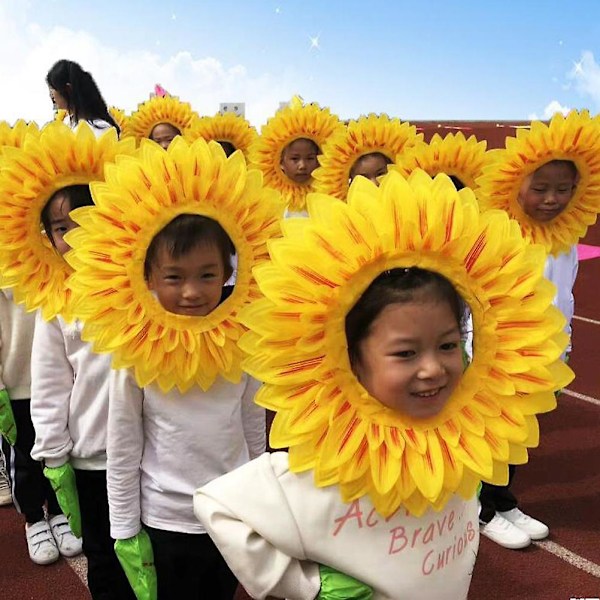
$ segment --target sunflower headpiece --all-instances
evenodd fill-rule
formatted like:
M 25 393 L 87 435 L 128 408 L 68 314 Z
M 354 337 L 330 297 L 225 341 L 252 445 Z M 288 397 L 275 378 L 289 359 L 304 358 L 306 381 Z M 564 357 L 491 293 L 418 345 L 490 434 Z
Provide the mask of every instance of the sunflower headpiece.
M 380 115 L 371 114 L 349 122 L 346 128 L 331 136 L 324 146 L 320 162 L 321 166 L 313 173 L 316 191 L 334 196 L 340 199 L 345 199 L 348 192 L 351 168 L 361 156 L 375 152 L 383 154 L 392 164 L 398 155 L 422 140 L 423 134 L 416 134 L 416 127 L 395 118 L 390 119 L 386 114 Z
M 351 184 L 347 204 L 319 193 L 309 196 L 309 219 L 293 219 L 283 223 L 284 238 L 270 244 L 271 263 L 254 270 L 264 298 L 244 310 L 241 317 L 249 329 L 240 342 L 250 355 L 244 364 L 247 371 L 265 383 L 256 396 L 257 403 L 277 412 L 271 432 L 271 446 L 289 448 L 290 469 L 296 473 L 313 469 L 316 486 L 338 485 L 344 502 L 368 495 L 378 511 L 386 517 L 402 506 L 417 516 L 431 506 L 438 511 L 455 492 L 468 499 L 473 496 L 481 479 L 498 484 L 507 482 L 507 465 L 527 462 L 527 448 L 538 444 L 537 414 L 555 408 L 554 391 L 568 383 L 574 375 L 559 358 L 567 340 L 562 330 L 564 319 L 552 305 L 553 286 L 542 278 L 544 249 L 524 241 L 517 224 L 499 210 L 481 214 L 473 193 L 468 187 L 457 193 L 450 179 L 442 174 L 433 179 L 418 169 L 406 180 L 393 171 L 382 180 L 381 188 L 360 177 Z M 449 280 L 470 306 L 473 318 L 475 355 L 442 412 L 429 419 L 410 418 L 382 405 L 368 394 L 351 371 L 345 335 L 345 317 L 372 281 L 385 270 L 413 266 L 440 273 Z
M 262 171 L 266 185 L 280 192 L 291 211 L 305 210 L 307 193 L 314 191 L 312 183 L 300 184 L 293 181 L 283 173 L 280 166 L 282 153 L 287 146 L 295 140 L 302 138 L 311 139 L 322 151 L 324 145 L 331 135 L 338 131 L 343 130 L 344 126 L 337 117 L 330 112 L 328 108 L 320 108 L 317 103 L 303 104 L 299 97 L 294 97 L 289 105 L 279 110 L 264 126 L 259 137 L 252 145 L 249 153 L 251 166 Z
M 27 135 L 39 135 L 39 127 L 33 122 L 28 123 L 22 120 L 18 120 L 13 126 L 9 125 L 6 121 L 0 121 L 0 155 L 5 147 L 20 148 L 22 145 Z
M 125 130 L 125 135 L 134 137 L 139 141 L 149 137 L 154 127 L 162 123 L 167 123 L 177 128 L 181 133 L 182 137 L 187 137 L 190 133 L 193 122 L 198 116 L 189 103 L 180 101 L 177 97 L 167 95 L 163 96 L 154 96 L 145 102 L 139 104 L 137 110 L 130 115 Z
M 223 141 L 231 143 L 236 150 L 241 150 L 246 158 L 248 156 L 250 145 L 255 142 L 258 136 L 256 130 L 245 118 L 233 113 L 226 113 L 224 114 L 218 114 L 211 117 L 207 116 L 194 120 L 189 132 L 189 139 L 193 140 L 199 137 L 207 141 Z
M 442 138 L 439 134 L 434 134 L 429 143 L 421 142 L 416 144 L 405 152 L 396 157 L 396 164 L 389 169 L 396 170 L 406 178 L 414 169 L 422 169 L 432 177 L 441 173 L 455 177 L 468 187 L 474 190 L 476 178 L 480 175 L 485 162 L 487 141 L 479 141 L 473 135 L 466 139 L 462 131 L 455 134 L 451 133 Z
M 112 106 L 107 110 L 119 127 L 121 131 L 121 137 L 124 137 L 124 132 L 126 136 L 129 119 L 124 110 L 113 106 Z
M 97 139 L 87 124 L 81 124 L 75 133 L 62 122 L 50 122 L 41 132 L 27 133 L 20 148 L 5 148 L 0 180 L 0 269 L 3 275 L 2 286 L 13 288 L 14 298 L 30 312 L 40 308 L 45 319 L 49 320 L 59 314 L 68 320 L 72 317 L 71 292 L 67 289 L 66 281 L 72 270 L 50 243 L 41 228 L 41 212 L 51 196 L 60 189 L 71 185 L 84 184 L 103 179 L 105 164 L 114 160 L 120 154 L 133 153 L 134 141 L 117 141 L 116 132 L 111 131 Z
M 535 243 L 542 244 L 547 252 L 555 255 L 567 251 L 581 238 L 585 236 L 588 227 L 594 224 L 600 211 L 600 121 L 591 117 L 587 111 L 572 111 L 565 117 L 559 113 L 552 118 L 549 124 L 533 121 L 529 130 L 518 129 L 516 138 L 506 137 L 506 149 L 489 152 L 489 161 L 478 181 L 478 196 L 483 208 L 494 208 L 504 210 L 519 223 L 524 236 Z M 542 223 L 527 216 L 518 202 L 519 192 L 523 181 L 540 167 L 553 160 L 566 160 L 574 163 L 578 173 L 578 181 L 574 194 L 564 211 L 551 221 Z
M 68 240 L 74 250 L 67 256 L 76 271 L 70 283 L 79 298 L 76 315 L 84 321 L 82 338 L 93 343 L 96 352 L 111 352 L 113 368 L 132 368 L 141 388 L 155 381 L 164 392 L 176 386 L 182 392 L 197 384 L 207 390 L 219 375 L 230 381 L 239 381 L 242 373 L 238 339 L 245 330 L 236 316 L 241 308 L 260 297 L 252 272 L 252 267 L 268 258 L 267 241 L 278 234 L 284 206 L 278 193 L 263 187 L 261 173 L 247 169 L 242 153 L 236 153 L 227 159 L 219 143 L 198 139 L 192 145 L 177 137 L 166 151 L 148 141 L 142 141 L 138 156 L 125 158 L 107 170 L 105 182 L 91 186 L 96 206 L 81 208 L 72 215 L 81 226 L 69 234 Z M 232 295 L 207 316 L 196 317 L 171 313 L 164 309 L 148 288 L 144 275 L 144 263 L 151 240 L 179 214 L 199 214 L 218 221 L 232 240 L 238 255 L 236 283 Z

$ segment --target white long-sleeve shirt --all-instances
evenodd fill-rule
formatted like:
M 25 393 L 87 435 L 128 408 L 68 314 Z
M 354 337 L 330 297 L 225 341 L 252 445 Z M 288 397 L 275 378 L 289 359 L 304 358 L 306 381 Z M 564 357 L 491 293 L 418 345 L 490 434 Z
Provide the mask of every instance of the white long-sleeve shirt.
M 252 402 L 259 383 L 245 374 L 238 385 L 219 378 L 207 392 L 195 387 L 183 394 L 174 389 L 166 394 L 153 384 L 141 390 L 128 370 L 111 372 L 109 420 L 107 480 L 112 538 L 127 539 L 139 533 L 142 523 L 154 528 L 185 533 L 205 533 L 204 529 L 193 515 L 193 494 L 196 488 L 240 466 L 265 451 L 265 411 Z
M 465 600 L 467 596 L 479 542 L 477 498 L 466 501 L 455 495 L 439 513 L 430 509 L 421 517 L 411 516 L 401 509 L 386 519 L 377 514 L 368 498 L 364 497 L 349 504 L 342 503 L 338 486 L 316 488 L 312 472 L 297 474 L 289 472 L 288 455 L 280 452 L 263 456 L 199 489 L 194 496 L 194 510 L 240 582 L 253 598 L 262 599 L 270 595 L 293 600 L 313 600 L 320 590 L 319 563 L 354 577 L 373 588 L 373 600 L 440 599 Z
M 69 461 L 74 468 L 86 470 L 104 470 L 106 466 L 106 447 L 108 412 L 108 383 L 110 368 L 110 355 L 98 355 L 92 351 L 91 345 L 81 340 L 81 323 L 66 324 L 60 316 L 47 323 L 38 312 L 35 327 L 32 356 L 32 376 L 31 415 L 36 433 L 36 438 L 31 454 L 35 460 L 44 460 L 48 467 L 57 467 Z
M 0 389 L 6 388 L 11 400 L 27 399 L 31 398 L 31 357 L 35 319 L 35 313 L 26 313 L 23 307 L 14 303 L 10 290 L 0 290 Z
M 572 330 L 571 322 L 574 315 L 574 308 L 575 304 L 574 299 L 573 290 L 578 271 L 578 263 L 577 246 L 573 245 L 569 252 L 559 254 L 558 256 L 549 255 L 546 260 L 544 272 L 544 276 L 556 285 L 557 289 L 557 293 L 553 302 L 556 307 L 562 312 L 566 319 L 567 323 L 564 330 L 571 336 Z M 571 348 L 571 342 L 570 340 L 566 352 L 570 352 Z

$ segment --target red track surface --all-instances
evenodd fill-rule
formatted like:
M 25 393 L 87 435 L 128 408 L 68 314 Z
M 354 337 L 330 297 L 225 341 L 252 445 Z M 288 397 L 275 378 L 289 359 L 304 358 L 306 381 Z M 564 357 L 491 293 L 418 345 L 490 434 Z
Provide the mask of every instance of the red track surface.
M 541 417 L 541 446 L 531 453 L 530 463 L 519 468 L 514 486 L 524 510 L 546 522 L 551 528 L 550 540 L 592 563 L 600 571 L 600 406 L 565 394 L 560 398 L 558 410 Z M 539 546 L 532 546 L 523 552 L 504 549 L 483 538 L 470 592 L 469 600 L 568 600 L 572 598 L 600 598 L 600 579 L 566 562 Z M 28 558 L 21 518 L 11 506 L 0 509 L 0 600 L 82 600 L 90 598 L 85 587 L 64 561 L 45 567 L 35 566 Z M 570 361 L 578 377 L 569 389 L 600 400 L 600 325 L 575 319 L 574 324 L 574 351 Z M 576 315 L 600 322 L 600 303 L 597 298 L 600 281 L 600 258 L 581 263 L 576 289 Z M 600 246 L 600 224 L 586 237 L 586 243 Z M 248 598 L 240 591 L 237 599 Z

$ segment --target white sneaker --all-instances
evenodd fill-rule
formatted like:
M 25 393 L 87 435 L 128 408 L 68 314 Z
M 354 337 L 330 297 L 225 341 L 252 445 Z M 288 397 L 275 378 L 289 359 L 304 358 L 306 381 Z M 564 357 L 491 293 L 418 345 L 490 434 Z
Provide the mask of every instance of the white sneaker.
M 524 531 L 514 525 L 498 513 L 496 513 L 492 520 L 488 524 L 480 522 L 480 533 L 503 547 L 510 549 L 520 549 L 529 546 L 531 542 L 530 536 Z
M 66 517 L 64 514 L 58 514 L 48 520 L 49 526 L 59 551 L 61 555 L 68 557 L 74 557 L 82 552 L 82 540 L 74 536 L 71 530 Z
M 26 526 L 26 535 L 29 553 L 31 559 L 35 564 L 46 565 L 57 561 L 60 555 L 59 551 L 47 521 L 43 520 L 31 525 Z
M 540 540 L 546 538 L 549 534 L 549 528 L 542 522 L 531 517 L 524 513 L 519 508 L 515 508 L 505 512 L 499 512 L 498 514 L 529 535 L 532 540 Z
M 5 465 L 4 458 L 0 451 L 0 506 L 4 505 L 8 505 L 12 503 L 12 496 L 10 484 L 7 473 Z

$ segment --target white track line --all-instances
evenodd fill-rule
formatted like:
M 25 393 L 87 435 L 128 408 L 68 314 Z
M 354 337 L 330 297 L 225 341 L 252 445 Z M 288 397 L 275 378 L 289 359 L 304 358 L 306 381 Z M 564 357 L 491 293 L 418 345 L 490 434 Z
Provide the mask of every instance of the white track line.
M 593 397 L 589 396 L 567 389 L 562 389 L 562 393 L 578 399 L 600 406 L 600 400 Z
M 600 325 L 600 321 L 586 317 L 585 317 L 574 315 L 572 319 L 577 320 L 584 322 L 589 323 L 596 325 Z
M 590 574 L 600 579 L 600 565 L 597 564 L 575 553 L 552 541 L 535 541 L 534 544 L 565 561 L 573 566 Z

